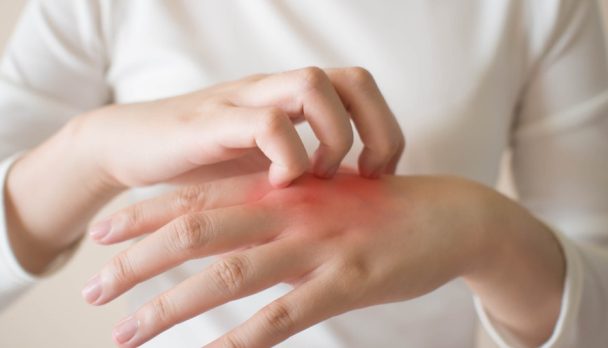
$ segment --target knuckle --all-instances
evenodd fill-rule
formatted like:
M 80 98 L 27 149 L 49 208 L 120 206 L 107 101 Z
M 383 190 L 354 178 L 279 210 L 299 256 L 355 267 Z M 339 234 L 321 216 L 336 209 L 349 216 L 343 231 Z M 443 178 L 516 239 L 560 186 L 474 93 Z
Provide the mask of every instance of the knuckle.
M 338 293 L 340 297 L 346 300 L 357 301 L 355 300 L 364 296 L 365 284 L 368 284 L 372 278 L 372 271 L 368 263 L 362 258 L 354 256 L 346 256 L 340 259 L 339 259 L 334 270 L 335 273 L 341 275 L 335 279 L 340 279 L 335 285 L 334 290 Z M 359 286 L 353 286 L 353 284 L 357 284 Z
M 357 281 L 362 281 L 369 278 L 370 273 L 370 269 L 367 263 L 362 258 L 356 257 L 352 257 L 346 260 L 347 266 L 347 276 Z
M 341 157 L 346 155 L 351 148 L 354 141 L 354 137 L 351 130 L 350 132 L 346 132 L 340 136 L 329 139 L 323 142 L 322 145 L 327 146 L 332 153 L 337 157 Z
M 133 268 L 132 263 L 127 253 L 123 252 L 113 259 L 111 266 L 113 270 L 112 275 L 113 273 L 114 278 L 117 283 L 129 283 L 137 280 L 136 274 Z
M 129 229 L 134 227 L 138 225 L 142 220 L 142 215 L 141 208 L 139 204 L 135 204 L 127 209 L 120 212 L 115 216 L 116 225 L 120 226 L 122 230 L 123 229 Z
M 175 312 L 172 305 L 170 300 L 163 294 L 162 294 L 150 302 L 148 309 L 148 314 L 152 322 L 168 323 L 171 322 L 172 317 Z
M 384 158 L 388 158 L 392 156 L 399 151 L 400 145 L 400 141 L 388 139 L 381 139 L 373 146 L 369 146 L 370 151 L 379 157 Z
M 176 224 L 170 238 L 169 244 L 172 249 L 179 252 L 186 251 L 194 251 L 207 244 L 211 238 L 213 231 L 213 224 L 208 215 L 202 214 L 188 214 L 180 218 Z
M 324 87 L 328 83 L 329 79 L 326 74 L 321 68 L 312 66 L 314 67 L 308 67 L 297 71 L 299 80 L 301 87 L 304 91 L 318 90 Z
M 222 339 L 219 345 L 223 348 L 246 348 L 247 346 L 243 343 L 242 343 L 240 339 L 235 336 L 237 335 L 231 334 L 226 334 Z
M 355 67 L 346 68 L 345 73 L 351 84 L 360 87 L 366 87 L 371 85 L 375 83 L 373 76 L 368 70 L 362 67 L 357 66 Z
M 353 144 L 354 140 L 354 136 L 351 128 L 349 131 L 344 133 L 343 135 L 339 137 L 335 137 L 334 140 L 333 147 L 341 153 L 345 154 L 349 151 Z
M 243 256 L 233 256 L 228 258 L 224 259 L 217 263 L 215 265 L 212 269 L 211 275 L 214 282 L 218 287 L 220 291 L 230 294 L 236 294 L 243 286 L 250 268 L 249 261 Z
M 276 300 L 270 304 L 262 310 L 262 316 L 267 324 L 271 332 L 280 333 L 284 333 L 288 334 L 294 331 L 295 327 L 295 324 L 293 316 L 288 306 L 287 306 L 280 300 Z
M 346 255 L 339 257 L 336 261 L 335 268 L 335 272 L 342 275 L 342 278 L 348 281 L 349 283 L 353 281 L 363 281 L 370 276 L 370 268 L 368 264 L 362 257 L 354 255 Z
M 275 135 L 284 131 L 287 124 L 287 117 L 283 111 L 279 108 L 272 107 L 265 110 L 262 115 L 261 133 L 265 134 L 270 136 Z
M 207 196 L 208 189 L 208 185 L 202 184 L 204 185 L 199 185 L 187 187 L 178 191 L 176 201 L 179 211 L 186 212 L 195 211 L 200 210 L 204 208 Z

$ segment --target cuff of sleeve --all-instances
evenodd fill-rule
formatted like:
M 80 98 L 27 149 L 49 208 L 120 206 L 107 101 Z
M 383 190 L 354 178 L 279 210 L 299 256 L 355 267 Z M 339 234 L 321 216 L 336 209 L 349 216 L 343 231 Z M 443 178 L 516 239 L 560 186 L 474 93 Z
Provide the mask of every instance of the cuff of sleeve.
M 540 348 L 561 347 L 571 346 L 571 340 L 568 332 L 568 328 L 572 327 L 580 306 L 582 287 L 582 264 L 578 253 L 573 243 L 560 233 L 553 229 L 554 233 L 560 244 L 564 253 L 566 264 L 566 272 L 563 295 L 561 303 L 560 313 L 553 332 L 551 336 Z M 482 326 L 494 343 L 502 348 L 524 347 L 524 345 L 512 334 L 505 328 L 495 322 L 485 310 L 481 301 L 478 296 L 474 295 L 473 298 L 475 308 Z

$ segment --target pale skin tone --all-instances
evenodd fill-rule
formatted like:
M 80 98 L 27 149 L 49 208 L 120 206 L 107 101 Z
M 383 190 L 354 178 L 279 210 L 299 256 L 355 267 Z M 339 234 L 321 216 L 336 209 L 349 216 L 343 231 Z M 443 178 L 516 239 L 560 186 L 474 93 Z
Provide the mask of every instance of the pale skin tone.
M 480 298 L 491 317 L 529 345 L 538 345 L 550 336 L 559 313 L 565 269 L 563 254 L 552 232 L 520 206 L 491 189 L 464 179 L 448 177 L 413 177 L 392 175 L 404 145 L 402 133 L 370 74 L 359 68 L 324 70 L 313 68 L 270 75 L 258 75 L 179 97 L 149 103 L 108 107 L 76 118 L 53 137 L 25 155 L 10 171 L 5 192 L 11 242 L 20 261 L 32 273 L 41 273 L 52 260 L 76 242 L 95 211 L 125 188 L 161 182 L 172 182 L 186 185 L 172 194 L 141 202 L 92 225 L 90 236 L 101 244 L 111 244 L 141 236 L 145 237 L 111 260 L 87 285 L 82 293 L 86 300 L 97 305 L 111 301 L 136 284 L 194 258 L 220 255 L 213 265 L 154 299 L 117 325 L 113 337 L 120 347 L 136 347 L 175 324 L 236 298 L 243 297 L 284 281 L 295 286 L 292 292 L 265 307 L 246 322 L 208 345 L 212 347 L 269 347 L 310 326 L 344 312 L 381 303 L 408 300 L 424 294 L 460 276 Z M 356 131 L 366 146 L 359 160 L 359 174 L 336 173 Z M 301 120 L 309 122 L 321 144 L 310 164 L 292 122 Z M 40 183 L 39 173 L 44 171 L 45 181 Z

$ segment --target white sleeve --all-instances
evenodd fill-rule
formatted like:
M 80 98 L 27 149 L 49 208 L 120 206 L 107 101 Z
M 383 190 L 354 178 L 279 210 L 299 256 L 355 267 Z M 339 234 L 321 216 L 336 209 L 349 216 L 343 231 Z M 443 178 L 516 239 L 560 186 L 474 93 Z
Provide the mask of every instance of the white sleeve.
M 104 1 L 80 0 L 35 0 L 29 1 L 0 62 L 0 164 L 0 187 L 4 188 L 6 174 L 17 153 L 34 147 L 49 137 L 74 116 L 107 103 L 111 94 L 105 80 L 106 56 L 102 31 L 100 5 Z M 4 203 L 5 195 L 2 189 L 0 197 L 0 310 L 36 279 L 25 272 L 15 258 L 11 249 L 6 226 Z
M 552 227 L 563 248 L 566 259 L 566 277 L 561 310 L 555 330 L 543 347 L 606 347 L 608 343 L 608 71 L 600 12 L 596 0 L 574 0 L 566 1 L 528 2 L 539 11 L 534 15 L 541 29 L 532 36 L 531 53 L 540 53 L 537 60 L 531 61 L 528 81 L 524 87 L 512 138 L 513 172 L 520 202 L 539 218 Z M 475 303 L 482 325 L 500 347 L 515 347 L 520 345 L 508 331 L 495 323 L 484 311 L 480 302 L 477 298 Z

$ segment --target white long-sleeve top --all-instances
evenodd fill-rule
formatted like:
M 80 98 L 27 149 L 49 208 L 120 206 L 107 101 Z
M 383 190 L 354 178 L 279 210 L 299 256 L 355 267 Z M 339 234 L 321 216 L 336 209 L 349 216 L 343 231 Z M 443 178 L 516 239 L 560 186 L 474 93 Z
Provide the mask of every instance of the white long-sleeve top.
M 138 102 L 180 94 L 254 73 L 280 71 L 314 65 L 324 67 L 361 65 L 371 71 L 406 134 L 408 145 L 397 174 L 453 174 L 494 186 L 502 152 L 512 149 L 514 176 L 521 204 L 555 229 L 567 258 L 567 272 L 560 316 L 546 347 L 608 347 L 608 73 L 600 17 L 595 0 L 457 0 L 369 1 L 335 0 L 312 1 L 62 0 L 34 0 L 29 3 L 0 65 L 0 158 L 7 158 L 0 167 L 0 183 L 17 152 L 37 145 L 76 114 L 108 104 Z M 281 344 L 286 347 L 472 347 L 476 320 L 480 320 L 491 337 L 501 346 L 518 346 L 508 331 L 494 324 L 461 281 L 456 280 L 418 299 L 357 310 L 316 325 Z M 219 336 L 289 289 L 281 284 L 257 295 L 217 308 L 173 328 L 149 342 L 146 347 L 196 347 Z M 0 202 L 0 308 L 37 280 L 21 268 L 11 251 L 7 237 L 4 210 Z M 133 309 L 210 262 L 206 259 L 190 262 L 145 283 L 131 292 Z M 309 150 L 317 143 L 307 127 L 299 130 Z M 347 158 L 352 165 L 361 146 L 358 142 Z M 134 192 L 134 200 L 148 195 Z

